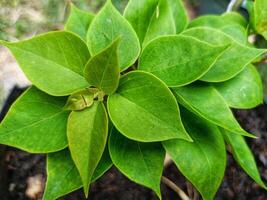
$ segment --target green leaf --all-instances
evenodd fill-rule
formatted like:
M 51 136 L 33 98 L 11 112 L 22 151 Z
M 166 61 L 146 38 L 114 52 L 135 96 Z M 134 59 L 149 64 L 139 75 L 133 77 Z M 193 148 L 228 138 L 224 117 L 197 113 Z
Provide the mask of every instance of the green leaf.
M 176 26 L 176 32 L 177 34 L 183 31 L 187 26 L 189 22 L 189 17 L 187 13 L 187 11 L 184 5 L 183 0 L 168 0 L 171 8 L 172 10 L 173 15 Z
M 68 149 L 65 149 L 65 150 L 51 154 L 48 154 L 47 159 L 47 179 L 46 186 L 43 198 L 43 200 L 53 200 L 57 199 L 82 187 L 82 182 L 80 176 L 76 167 L 71 157 Z
M 86 37 L 88 29 L 94 17 L 94 15 L 88 12 L 81 10 L 78 8 L 73 4 L 71 4 L 71 7 L 70 14 L 67 21 L 65 25 L 65 30 L 72 32 L 78 35 L 85 41 L 86 41 Z
M 70 151 L 75 164 L 76 165 L 82 179 L 84 190 L 86 196 L 88 195 L 89 187 L 94 172 L 99 162 L 104 151 L 108 133 L 108 118 L 103 103 L 99 102 L 95 102 L 92 107 L 86 109 L 81 111 L 73 111 L 70 115 L 68 120 L 67 133 L 69 144 Z
M 265 0 L 256 0 L 254 3 L 254 13 L 253 11 L 254 17 L 254 25 L 257 32 L 263 36 L 267 41 L 267 5 Z
M 224 142 L 223 138 L 218 128 L 207 121 L 202 119 L 183 109 L 181 109 L 182 117 L 184 123 L 187 130 L 194 141 L 193 143 L 188 142 L 181 140 L 171 140 L 163 142 L 163 146 L 164 146 L 167 152 L 171 157 L 176 165 L 182 173 L 197 189 L 201 194 L 204 200 L 213 200 L 216 193 L 221 183 L 223 178 L 226 165 L 226 154 Z
M 140 43 L 142 44 L 146 35 L 151 19 L 158 5 L 158 0 L 145 0 L 147 1 L 141 0 L 129 0 L 124 12 L 124 16 L 130 23 L 136 32 L 139 38 Z
M 139 71 L 135 71 L 127 74 L 121 78 L 119 88 L 115 93 L 108 97 L 108 109 L 111 120 L 117 129 L 128 138 L 142 142 L 150 142 L 166 140 L 174 138 L 179 138 L 187 140 L 191 140 L 184 128 L 181 122 L 178 105 L 173 95 L 165 84 L 154 76 L 148 73 Z
M 238 134 L 250 137 L 255 137 L 248 133 L 241 128 L 224 99 L 220 94 L 214 87 L 204 83 L 196 83 L 188 86 L 181 87 L 177 88 L 173 88 L 173 91 L 179 103 L 180 103 L 187 108 L 199 116 L 221 127 Z
M 63 109 L 66 99 L 62 97 L 53 97 L 46 94 L 33 87 L 31 87 L 13 104 L 5 118 L 0 125 L 0 143 L 15 147 L 32 153 L 46 153 L 58 151 L 65 148 L 68 144 L 66 134 L 66 125 L 69 113 L 68 111 L 64 111 Z
M 221 131 L 226 141 L 231 147 L 232 152 L 235 159 L 238 163 L 249 176 L 253 179 L 262 187 L 267 190 L 267 188 L 261 178 L 253 155 L 244 138 L 241 136 L 234 134 L 228 132 L 228 131 L 221 129 Z
M 153 15 L 150 21 L 150 23 L 147 30 L 146 35 L 144 39 L 143 46 L 144 46 L 154 39 L 160 36 L 167 35 L 174 35 L 176 32 L 175 22 L 173 16 L 171 8 L 169 4 L 168 0 L 159 0 L 158 6 L 157 6 Z
M 191 21 L 190 25 L 189 23 L 189 28 L 196 27 L 208 27 L 218 29 L 232 37 L 234 40 L 242 44 L 247 44 L 248 42 L 247 36 L 247 32 L 245 28 L 241 25 L 229 19 L 228 20 L 224 17 L 219 16 L 215 15 L 205 15 L 200 17 L 199 17 Z
M 100 11 L 95 17 L 92 22 L 89 28 L 87 36 L 87 42 L 90 51 L 92 55 L 95 55 L 102 51 L 114 41 L 117 37 L 121 37 L 122 40 L 119 46 L 118 53 L 119 57 L 120 69 L 123 70 L 134 64 L 138 57 L 140 52 L 140 46 L 138 38 L 134 30 L 129 23 L 116 9 L 112 4 L 110 0 L 108 0 L 104 7 Z
M 208 42 L 213 45 L 231 44 L 231 46 L 225 51 L 221 55 L 217 60 L 212 67 L 201 79 L 201 80 L 209 82 L 220 82 L 228 80 L 232 78 L 242 71 L 246 66 L 267 50 L 263 49 L 257 49 L 248 47 L 241 44 L 235 41 L 228 35 L 220 31 L 213 28 L 205 27 L 197 27 L 189 29 L 182 33 L 183 35 L 190 36 L 194 37 L 202 41 Z
M 119 83 L 120 71 L 119 62 L 118 51 L 118 47 L 120 43 L 121 39 L 117 38 L 112 44 L 103 51 L 91 58 L 87 64 L 84 73 L 85 77 L 87 80 L 91 85 L 96 87 L 103 91 L 106 94 L 111 94 L 116 91 L 117 88 Z
M 249 109 L 257 106 L 263 102 L 263 88 L 261 79 L 259 74 L 256 68 L 252 65 L 249 65 L 245 67 L 245 68 L 242 72 L 233 78 L 225 82 L 214 84 L 215 87 L 220 93 L 224 98 L 230 107 L 240 109 Z
M 126 176 L 131 180 L 137 183 L 147 187 L 153 190 L 158 196 L 161 199 L 160 183 L 162 174 L 165 155 L 165 151 L 160 143 L 142 143 L 130 140 L 123 136 L 114 129 L 111 133 L 109 140 L 109 149 L 112 161 L 117 168 Z
M 226 20 L 229 21 L 229 20 L 238 24 L 244 27 L 245 28 L 247 28 L 248 24 L 248 22 L 240 13 L 236 12 L 225 12 L 227 13 L 223 13 L 221 17 Z
M 86 44 L 77 36 L 69 32 L 60 31 L 58 32 L 52 32 L 40 35 L 31 39 L 19 42 L 11 43 L 0 41 L 0 43 L 9 48 L 15 57 L 23 71 L 30 81 L 39 89 L 53 96 L 63 96 L 68 95 L 80 89 L 87 87 L 88 85 L 87 81 L 83 77 L 83 73 L 84 67 L 90 56 Z
M 57 199 L 82 187 L 82 182 L 78 171 L 71 157 L 68 149 L 47 155 L 47 172 L 48 176 L 44 195 L 43 200 L 53 200 Z M 108 148 L 106 148 L 100 161 L 92 177 L 92 183 L 96 180 L 101 176 L 112 166 L 112 162 L 108 152 Z
M 216 60 L 225 50 L 228 46 L 214 46 L 196 39 L 192 37 L 184 36 L 165 36 L 154 40 L 146 46 L 144 50 L 141 55 L 139 63 L 139 69 L 150 72 L 162 80 L 170 87 L 180 86 L 188 84 L 198 79 L 206 73 L 212 66 Z

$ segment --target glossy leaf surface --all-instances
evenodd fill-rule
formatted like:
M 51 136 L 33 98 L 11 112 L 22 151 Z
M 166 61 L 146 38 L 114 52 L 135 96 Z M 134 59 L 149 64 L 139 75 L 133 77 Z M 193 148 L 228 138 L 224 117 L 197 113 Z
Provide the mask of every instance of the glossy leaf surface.
M 87 87 L 88 85 L 87 81 L 83 77 L 83 70 L 90 56 L 86 44 L 77 36 L 69 32 L 60 31 L 58 32 L 52 32 L 37 36 L 31 39 L 14 43 L 0 42 L 2 44 L 9 48 L 15 57 L 21 68 L 29 80 L 39 89 L 53 96 L 63 96 L 68 95 L 77 90 Z
M 154 76 L 146 72 L 136 71 L 127 74 L 121 78 L 118 90 L 108 98 L 108 109 L 110 118 L 114 125 L 122 134 L 131 139 L 143 142 L 149 142 L 166 140 L 174 138 L 178 138 L 190 140 L 190 138 L 185 131 L 179 115 L 179 109 L 174 97 L 166 85 Z
M 216 126 L 211 124 L 207 121 L 198 117 L 187 111 L 185 113 L 182 108 L 182 116 L 186 129 L 192 138 L 194 142 L 191 143 L 186 141 L 180 140 L 171 140 L 163 142 L 163 146 L 164 146 L 167 152 L 171 157 L 176 165 L 182 173 L 197 189 L 201 194 L 204 200 L 213 200 L 216 193 L 220 185 L 223 178 L 226 165 L 226 155 L 224 141 L 222 136 L 219 130 Z
M 173 91 L 179 103 L 180 103 L 193 112 L 198 115 L 217 125 L 229 130 L 237 134 L 253 137 L 253 136 L 242 129 L 236 120 L 230 109 L 224 99 L 214 87 L 207 84 L 202 83 L 190 84 L 192 85 L 177 88 L 173 88 Z
M 112 44 L 103 51 L 91 58 L 87 64 L 85 70 L 84 74 L 86 79 L 91 85 L 96 87 L 103 91 L 105 94 L 109 94 L 113 93 L 117 89 L 119 82 L 120 71 L 119 62 L 118 51 L 118 47 L 120 43 L 120 38 L 117 38 Z
M 163 166 L 165 155 L 165 151 L 160 143 L 143 143 L 130 140 L 122 135 L 118 132 L 114 129 L 114 130 L 111 134 L 109 141 L 109 147 L 111 158 L 115 166 L 126 176 L 131 180 L 137 183 L 145 186 L 155 191 L 157 195 L 161 198 L 160 183 L 161 178 L 163 170 Z
M 233 108 L 246 109 L 252 108 L 257 106 L 263 102 L 263 91 L 262 82 L 259 74 L 256 68 L 252 65 L 247 65 L 243 71 L 233 78 L 227 81 L 220 83 L 214 84 L 215 87 L 220 93 L 224 98 L 229 106 Z
M 5 118 L 0 125 L 0 143 L 12 146 L 33 153 L 45 153 L 58 151 L 66 147 L 68 143 L 66 135 L 66 126 L 69 113 L 68 111 L 63 110 L 66 98 L 62 97 L 53 97 L 48 95 L 33 87 L 25 92 L 11 107 Z
M 81 111 L 73 111 L 70 115 L 68 121 L 67 135 L 68 137 L 70 151 L 75 164 L 76 165 L 82 180 L 85 194 L 88 195 L 89 187 L 94 172 L 103 154 L 107 138 L 108 128 L 108 120 L 104 105 L 100 102 L 95 102 L 92 107 L 86 109 Z
M 192 37 L 184 36 L 167 36 L 165 37 L 161 37 L 152 41 L 152 42 L 147 45 L 141 55 L 139 63 L 139 69 L 150 72 L 165 82 L 168 86 L 172 87 L 185 85 L 190 83 L 198 79 L 206 73 L 212 66 L 217 59 L 225 50 L 228 46 L 214 46 L 196 39 Z
M 121 41 L 118 52 L 119 57 L 120 69 L 123 70 L 134 64 L 138 57 L 140 52 L 140 46 L 138 38 L 134 30 L 129 23 L 119 12 L 116 8 L 112 5 L 111 0 L 108 0 L 104 7 L 103 7 L 95 17 L 90 26 L 88 31 L 87 38 L 87 42 L 91 54 L 95 55 L 102 51 L 110 45 L 116 38 L 121 37 Z

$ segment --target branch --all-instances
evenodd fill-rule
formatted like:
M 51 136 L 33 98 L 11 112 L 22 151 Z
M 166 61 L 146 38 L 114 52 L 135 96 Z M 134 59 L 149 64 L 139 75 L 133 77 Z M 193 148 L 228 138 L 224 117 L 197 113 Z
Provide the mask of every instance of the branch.
M 179 195 L 182 200 L 191 200 L 181 188 L 180 188 L 174 183 L 169 179 L 163 176 L 162 177 L 161 179 L 164 184 L 165 184 L 175 192 Z
M 243 0 L 231 0 L 231 1 L 228 5 L 226 12 L 229 12 L 238 10 L 241 5 L 243 2 Z

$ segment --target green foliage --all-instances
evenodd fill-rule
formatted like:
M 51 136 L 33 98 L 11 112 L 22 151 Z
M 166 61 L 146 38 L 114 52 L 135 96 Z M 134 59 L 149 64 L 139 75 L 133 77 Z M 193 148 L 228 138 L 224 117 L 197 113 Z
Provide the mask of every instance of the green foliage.
M 240 126 L 230 108 L 252 108 L 262 102 L 262 83 L 253 62 L 265 53 L 267 49 L 258 49 L 248 42 L 247 22 L 238 14 L 232 12 L 218 16 L 212 15 L 200 17 L 189 23 L 187 14 L 181 0 L 130 0 L 122 16 L 109 0 L 97 15 L 81 10 L 73 6 L 64 31 L 51 32 L 26 40 L 14 43 L 0 41 L 0 44 L 10 49 L 22 69 L 34 86 L 27 90 L 14 104 L 0 125 L 0 143 L 16 147 L 34 153 L 47 153 L 47 165 L 48 177 L 44 200 L 54 200 L 83 186 L 86 197 L 91 183 L 96 180 L 111 167 L 112 163 L 129 179 L 153 190 L 161 200 L 160 183 L 166 150 L 183 175 L 198 189 L 204 200 L 212 200 L 222 180 L 226 164 L 226 154 L 224 140 L 230 145 L 235 158 L 244 170 L 262 187 L 267 188 L 261 179 L 252 154 L 242 136 L 255 137 Z M 258 15 L 255 19 L 262 20 Z

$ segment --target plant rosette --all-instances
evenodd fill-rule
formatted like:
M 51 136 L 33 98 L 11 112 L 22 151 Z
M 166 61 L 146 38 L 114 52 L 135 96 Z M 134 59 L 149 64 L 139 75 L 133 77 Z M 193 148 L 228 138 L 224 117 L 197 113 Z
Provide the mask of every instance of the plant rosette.
M 189 22 L 185 8 L 180 0 L 130 0 L 122 15 L 109 0 L 96 15 L 80 10 L 72 4 L 69 18 L 63 31 L 50 32 L 26 40 L 13 43 L 4 41 L 0 43 L 11 51 L 24 73 L 33 84 L 12 106 L 0 126 L 0 143 L 18 148 L 33 153 L 47 153 L 47 181 L 43 200 L 54 200 L 82 187 L 86 196 L 89 194 L 90 184 L 99 178 L 114 164 L 116 168 L 131 180 L 153 190 L 161 200 L 160 184 L 164 163 L 164 159 L 167 152 L 183 175 L 195 186 L 205 200 L 212 200 L 223 179 L 226 163 L 225 141 L 231 147 L 233 156 L 243 169 L 262 187 L 267 188 L 261 179 L 253 156 L 243 137 L 256 137 L 247 132 L 239 125 L 230 108 L 249 109 L 261 104 L 263 97 L 261 80 L 253 62 L 267 52 L 265 49 L 257 49 L 247 42 L 246 21 L 237 13 L 230 13 L 219 16 L 203 16 Z

